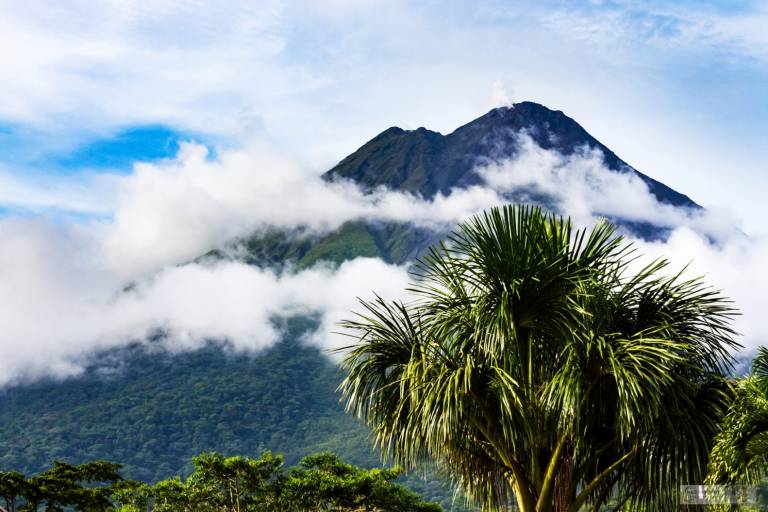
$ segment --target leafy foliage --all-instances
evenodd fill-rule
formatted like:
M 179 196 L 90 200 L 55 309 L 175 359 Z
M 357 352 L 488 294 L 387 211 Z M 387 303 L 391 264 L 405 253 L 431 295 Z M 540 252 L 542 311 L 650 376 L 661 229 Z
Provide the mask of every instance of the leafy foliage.
M 274 456 L 268 451 L 257 459 L 242 457 L 232 457 L 226 458 L 216 453 L 203 454 L 192 459 L 196 468 L 184 483 L 178 478 L 162 481 L 156 484 L 151 492 L 155 498 L 154 509 L 158 512 L 175 512 L 188 510 L 198 512 L 229 512 L 253 510 L 284 510 L 280 501 L 284 482 L 282 457 Z
M 113 486 L 122 481 L 119 471 L 120 465 L 105 461 L 92 461 L 77 465 L 71 465 L 61 461 L 54 461 L 52 467 L 28 479 L 20 473 L 12 472 L 0 472 L 0 493 L 9 512 L 21 511 L 34 512 L 42 509 L 48 512 L 61 512 L 72 509 L 86 511 L 110 510 L 112 506 L 110 498 Z
M 413 303 L 364 302 L 365 313 L 345 324 L 357 341 L 343 363 L 348 375 L 340 388 L 349 408 L 373 427 L 379 447 L 399 464 L 412 465 L 433 459 L 448 468 L 465 490 L 490 510 L 515 501 L 522 511 L 576 510 L 589 503 L 596 508 L 613 497 L 630 507 L 657 510 L 676 509 L 678 485 L 703 480 L 711 443 L 730 398 L 725 376 L 731 364 L 728 350 L 736 346 L 729 320 L 735 312 L 728 301 L 696 279 L 686 280 L 680 275 L 664 276 L 668 262 L 659 260 L 633 274 L 628 271 L 633 252 L 605 221 L 589 231 L 574 231 L 569 221 L 534 208 L 513 206 L 492 210 L 468 221 L 420 262 L 412 292 L 417 296 Z
M 401 473 L 401 469 L 377 469 L 365 470 L 345 463 L 333 453 L 320 453 L 303 459 L 297 468 L 292 469 L 284 487 L 285 500 L 304 510 L 354 510 L 400 512 L 437 512 L 443 509 L 439 505 L 423 501 L 418 495 L 404 487 L 393 483 Z
M 103 461 L 92 461 L 76 466 L 56 461 L 53 467 L 27 479 L 20 473 L 0 472 L 0 494 L 9 512 L 61 512 L 68 510 L 91 512 L 113 510 L 124 512 L 253 512 L 295 512 L 329 510 L 337 511 L 398 512 L 439 512 L 443 510 L 439 505 L 425 501 L 416 494 L 393 481 L 402 473 L 399 469 L 365 469 L 346 463 L 333 453 L 320 453 L 304 458 L 299 466 L 286 471 L 282 457 L 267 451 L 258 458 L 226 457 L 214 452 L 193 457 L 194 471 L 184 480 L 177 476 L 151 485 L 142 482 L 123 480 L 118 472 L 119 465 Z
M 125 478 L 154 482 L 176 475 L 187 476 L 192 470 L 191 458 L 198 453 L 213 451 L 251 455 L 270 450 L 283 452 L 287 463 L 296 464 L 304 453 L 332 450 L 356 465 L 377 466 L 379 459 L 370 446 L 368 429 L 344 413 L 335 390 L 341 378 L 336 366 L 321 352 L 298 341 L 308 324 L 306 320 L 288 322 L 284 340 L 260 354 L 237 354 L 215 344 L 194 352 L 172 355 L 137 347 L 101 359 L 82 377 L 15 387 L 0 391 L 0 468 L 15 468 L 27 474 L 43 471 L 53 458 L 76 462 L 111 458 L 122 461 Z M 442 478 L 410 474 L 401 478 L 425 497 L 451 508 L 452 491 Z
M 27 483 L 23 474 L 15 471 L 0 471 L 0 497 L 3 501 L 5 510 L 9 512 L 15 512 L 16 504 L 18 500 L 28 493 Z
M 768 349 L 760 347 L 752 363 L 751 372 L 747 377 L 737 380 L 734 385 L 734 400 L 723 422 L 722 431 L 718 434 L 712 452 L 707 481 L 712 484 L 756 483 L 768 473 Z

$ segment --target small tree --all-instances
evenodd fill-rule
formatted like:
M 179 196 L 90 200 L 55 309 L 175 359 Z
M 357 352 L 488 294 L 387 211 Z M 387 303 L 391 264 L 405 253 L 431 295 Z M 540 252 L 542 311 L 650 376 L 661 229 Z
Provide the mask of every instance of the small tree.
M 274 506 L 277 500 L 282 473 L 283 460 L 281 456 L 274 456 L 267 450 L 257 460 L 241 457 L 232 457 L 226 458 L 216 453 L 203 454 L 194 458 L 195 470 L 186 481 L 187 492 L 196 510 L 238 512 L 242 510 L 261 509 L 267 510 L 269 506 Z
M 166 479 L 155 484 L 152 489 L 152 493 L 154 497 L 154 512 L 185 512 L 193 510 L 191 507 L 192 502 L 187 491 L 186 487 L 179 477 L 170 479 Z
M 113 485 L 111 495 L 117 509 L 121 512 L 146 512 L 149 508 L 152 495 L 152 487 L 145 483 L 128 480 L 123 480 Z
M 36 512 L 43 504 L 46 511 L 61 511 L 71 508 L 86 511 L 105 511 L 113 508 L 110 498 L 112 491 L 111 486 L 122 479 L 119 473 L 120 465 L 106 461 L 97 460 L 77 465 L 73 465 L 60 461 L 54 461 L 51 468 L 28 479 L 24 488 L 23 496 L 26 503 L 19 510 Z
M 439 512 L 443 509 L 436 504 L 426 502 L 415 493 L 393 482 L 402 472 L 399 468 L 391 469 L 363 469 L 344 462 L 337 455 L 330 453 L 319 453 L 303 459 L 297 468 L 292 469 L 283 489 L 283 501 L 298 510 L 306 511 L 323 510 L 379 512 Z
M 1 471 L 0 474 L 0 497 L 4 502 L 4 508 L 9 512 L 16 512 L 17 503 L 20 497 L 24 495 L 26 491 L 27 481 L 23 474 L 16 472 Z
M 765 476 L 768 469 L 768 349 L 760 346 L 752 363 L 750 374 L 744 378 L 737 380 L 734 387 L 735 398 L 723 422 L 722 431 L 718 434 L 712 452 L 707 482 L 713 484 L 755 483 Z

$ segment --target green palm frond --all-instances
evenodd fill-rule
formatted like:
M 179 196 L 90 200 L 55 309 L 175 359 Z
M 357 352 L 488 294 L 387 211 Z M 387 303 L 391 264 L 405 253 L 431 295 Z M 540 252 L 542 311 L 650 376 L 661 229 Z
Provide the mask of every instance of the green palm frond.
M 597 506 L 613 496 L 638 509 L 667 510 L 675 505 L 678 485 L 703 479 L 711 446 L 730 396 L 724 377 L 732 365 L 731 351 L 738 346 L 730 322 L 736 311 L 719 292 L 680 274 L 667 275 L 669 263 L 661 259 L 630 273 L 638 256 L 605 220 L 588 230 L 575 230 L 570 221 L 536 208 L 507 206 L 472 217 L 416 264 L 410 304 L 385 302 L 382 298 L 362 303 L 363 313 L 342 325 L 354 340 L 342 364 L 348 375 L 339 389 L 348 409 L 372 426 L 381 452 L 407 468 L 432 460 L 445 467 L 467 493 L 490 511 L 515 501 L 523 511 L 576 510 L 588 504 Z
M 707 479 L 710 483 L 756 482 L 768 473 L 768 350 L 764 347 L 759 347 L 753 360 L 750 374 L 745 378 L 737 381 L 734 387 L 735 398 L 722 424 L 722 429 L 718 434 L 712 452 Z

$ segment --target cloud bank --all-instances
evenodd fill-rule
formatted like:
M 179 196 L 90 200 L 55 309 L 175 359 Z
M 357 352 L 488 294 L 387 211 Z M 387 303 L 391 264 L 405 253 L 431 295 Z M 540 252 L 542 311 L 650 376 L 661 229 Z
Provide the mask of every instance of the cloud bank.
M 116 201 L 107 221 L 57 222 L 40 217 L 0 219 L 0 316 L 0 386 L 46 376 L 60 377 L 78 374 L 95 354 L 164 333 L 163 347 L 176 351 L 195 349 L 210 340 L 224 341 L 237 350 L 261 351 L 275 343 L 280 334 L 271 319 L 298 314 L 316 314 L 321 326 L 307 341 L 328 349 L 346 343 L 330 333 L 356 306 L 357 297 L 370 297 L 374 291 L 387 298 L 402 297 L 409 278 L 406 268 L 363 257 L 334 267 L 323 264 L 303 271 L 263 269 L 233 261 L 192 261 L 208 250 L 267 228 L 292 230 L 299 226 L 311 233 L 329 232 L 348 220 L 367 219 L 408 222 L 442 231 L 482 209 L 504 203 L 509 194 L 547 196 L 558 211 L 571 215 L 580 225 L 591 225 L 599 215 L 631 221 L 647 221 L 670 229 L 667 242 L 636 242 L 650 256 L 667 255 L 678 269 L 693 260 L 692 273 L 704 274 L 710 283 L 723 289 L 745 313 L 737 325 L 748 348 L 764 342 L 768 324 L 760 310 L 768 275 L 763 264 L 768 254 L 767 241 L 748 238 L 735 229 L 729 217 L 712 213 L 679 209 L 658 202 L 637 175 L 606 170 L 599 154 L 585 149 L 567 157 L 539 147 L 521 133 L 519 154 L 513 159 L 477 168 L 484 183 L 429 200 L 385 189 L 366 195 L 351 183 L 327 183 L 298 164 L 263 147 L 221 152 L 213 159 L 203 147 L 185 143 L 176 158 L 151 164 L 139 163 L 131 174 L 109 178 Z M 58 190 L 48 200 L 66 203 L 70 190 Z M 102 191 L 100 180 L 92 191 Z
M 262 147 L 226 152 L 214 160 L 208 159 L 206 147 L 185 143 L 176 159 L 156 164 L 139 164 L 131 175 L 121 180 L 113 222 L 105 227 L 104 240 L 105 257 L 115 271 L 129 278 L 170 264 L 194 258 L 237 237 L 267 228 L 292 229 L 301 226 L 315 233 L 324 233 L 337 228 L 346 221 L 366 218 L 402 222 L 437 228 L 448 226 L 489 205 L 503 202 L 499 192 L 487 187 L 475 187 L 425 201 L 411 195 L 382 189 L 367 195 L 350 182 L 329 183 L 303 169 L 294 162 Z
M 727 203 L 727 197 L 739 194 L 737 209 L 754 230 L 762 230 L 762 191 L 768 186 L 765 106 L 768 102 L 768 42 L 766 35 L 768 9 L 762 2 L 696 3 L 617 1 L 583 2 L 482 0 L 470 3 L 418 2 L 412 0 L 320 1 L 263 0 L 258 3 L 228 0 L 212 3 L 189 0 L 105 0 L 101 2 L 40 0 L 33 2 L 0 1 L 0 160 L 18 167 L 35 166 L 40 156 L 68 154 L 91 141 L 115 136 L 127 128 L 159 124 L 218 143 L 239 144 L 253 137 L 267 138 L 323 168 L 379 131 L 381 126 L 432 127 L 445 132 L 491 105 L 505 104 L 511 99 L 530 99 L 567 112 L 628 161 L 711 205 Z M 399 87 L 392 87 L 389 78 L 397 75 Z
M 168 267 L 145 278 L 126 291 L 121 291 L 112 275 L 91 261 L 82 246 L 45 226 L 22 222 L 0 224 L 0 236 L 6 242 L 16 242 L 17 251 L 5 253 L 0 260 L 3 269 L 0 281 L 0 321 L 5 327 L 0 343 L 0 385 L 47 376 L 62 377 L 79 374 L 88 361 L 100 352 L 163 334 L 162 347 L 172 351 L 193 350 L 208 341 L 225 342 L 234 349 L 258 352 L 278 341 L 280 333 L 272 322 L 274 317 L 321 313 L 321 331 L 328 332 L 356 304 L 358 295 L 377 290 L 387 295 L 399 296 L 407 283 L 407 270 L 375 259 L 356 259 L 336 267 L 320 266 L 298 273 L 278 274 L 270 270 L 229 261 Z
M 603 216 L 613 220 L 632 222 L 647 222 L 659 227 L 672 229 L 683 226 L 687 226 L 710 238 L 720 240 L 739 235 L 733 228 L 738 224 L 734 217 L 724 212 L 718 211 L 681 208 L 659 202 L 642 179 L 629 168 L 624 172 L 613 172 L 605 167 L 602 153 L 598 150 L 582 148 L 571 155 L 563 155 L 558 152 L 541 148 L 525 132 L 517 136 L 520 151 L 516 158 L 493 163 L 479 168 L 479 172 L 488 187 L 503 194 L 513 193 L 519 197 L 525 198 L 527 193 L 534 198 L 543 196 L 564 215 L 570 216 L 577 225 L 589 225 L 596 216 Z

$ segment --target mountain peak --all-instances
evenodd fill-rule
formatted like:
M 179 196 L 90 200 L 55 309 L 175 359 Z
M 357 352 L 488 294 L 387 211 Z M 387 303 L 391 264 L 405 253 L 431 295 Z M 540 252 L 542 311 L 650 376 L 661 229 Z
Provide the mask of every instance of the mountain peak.
M 566 115 L 560 110 L 553 110 L 539 103 L 531 101 L 523 101 L 510 105 L 497 107 L 490 110 L 486 115 L 491 115 L 491 114 L 502 117 L 513 115 L 523 115 L 527 116 L 536 115 L 551 115 L 556 114 L 564 116 Z
M 327 172 L 324 177 L 329 180 L 342 178 L 352 180 L 368 191 L 380 186 L 414 193 L 429 198 L 440 192 L 446 194 L 454 187 L 464 187 L 481 182 L 475 170 L 478 164 L 515 157 L 519 151 L 519 133 L 524 131 L 541 147 L 569 155 L 586 148 L 598 150 L 602 153 L 606 167 L 617 172 L 633 172 L 645 181 L 652 193 L 662 202 L 676 206 L 699 207 L 690 198 L 639 172 L 623 161 L 612 151 L 587 132 L 579 123 L 562 112 L 531 101 L 524 101 L 508 107 L 495 108 L 446 135 L 421 127 L 415 130 L 407 130 L 397 127 L 391 127 L 379 134 Z

